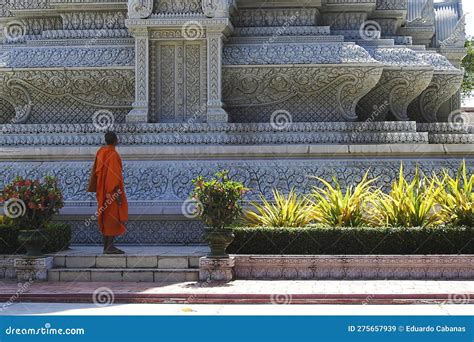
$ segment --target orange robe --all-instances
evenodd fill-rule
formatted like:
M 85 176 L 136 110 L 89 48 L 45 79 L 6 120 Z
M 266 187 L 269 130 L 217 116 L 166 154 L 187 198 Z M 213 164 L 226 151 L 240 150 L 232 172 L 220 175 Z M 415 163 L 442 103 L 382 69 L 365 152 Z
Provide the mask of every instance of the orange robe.
M 98 204 L 98 223 L 101 231 L 104 236 L 118 236 L 124 234 L 126 230 L 124 223 L 128 220 L 128 204 L 125 193 L 122 170 L 122 162 L 120 157 L 114 146 L 108 145 L 99 149 L 96 155 L 95 166 L 95 173 L 97 177 L 97 187 L 96 196 Z M 121 204 L 116 200 L 121 195 L 122 202 Z

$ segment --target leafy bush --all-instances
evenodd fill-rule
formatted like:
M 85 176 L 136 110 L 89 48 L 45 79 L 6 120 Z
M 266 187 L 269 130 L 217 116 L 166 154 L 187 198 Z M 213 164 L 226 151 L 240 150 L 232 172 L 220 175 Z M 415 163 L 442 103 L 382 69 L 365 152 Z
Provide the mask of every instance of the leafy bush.
M 0 224 L 0 254 L 11 254 L 18 253 L 19 246 L 18 239 L 18 229 L 10 224 Z
M 343 192 L 339 181 L 333 176 L 334 187 L 328 182 L 321 178 L 316 178 L 324 184 L 325 188 L 314 188 L 311 196 L 313 204 L 313 216 L 319 223 L 330 226 L 339 227 L 358 227 L 367 225 L 370 220 L 369 213 L 371 204 L 379 193 L 379 191 L 374 189 L 372 185 L 376 179 L 368 180 L 368 171 L 359 183 L 355 187 L 351 185 Z
M 47 243 L 44 250 L 45 253 L 52 253 L 68 249 L 69 248 L 72 235 L 72 231 L 70 226 L 65 223 L 61 223 L 52 223 L 47 226 L 45 230 L 45 233 L 47 237 Z
M 442 209 L 441 213 L 446 222 L 456 225 L 474 226 L 474 175 L 469 176 L 468 178 L 467 173 L 465 160 L 458 170 L 456 177 L 452 177 L 448 172 L 444 171 L 444 177 L 441 181 L 435 176 L 435 180 L 441 191 L 438 193 L 437 200 Z
M 387 227 L 379 228 L 355 227 L 351 228 L 321 227 L 293 228 L 243 227 L 234 228 L 235 239 L 228 249 L 228 253 L 239 254 L 278 255 L 282 254 L 311 255 L 368 255 L 373 254 L 387 255 L 394 254 L 398 255 L 449 254 L 474 254 L 474 227 L 455 227 L 441 226 L 436 228 L 408 227 Z
M 69 248 L 72 233 L 70 226 L 64 223 L 58 223 L 54 222 L 49 224 L 44 228 L 43 232 L 47 237 L 47 243 L 43 251 L 45 253 L 54 253 Z M 0 254 L 21 254 L 25 252 L 19 244 L 18 240 L 19 228 L 14 225 L 0 225 Z
M 376 226 L 407 227 L 430 227 L 439 225 L 444 223 L 439 208 L 437 210 L 437 199 L 442 189 L 437 186 L 435 178 L 429 179 L 421 173 L 417 166 L 413 180 L 410 182 L 404 177 L 403 166 L 401 164 L 398 181 L 393 182 L 391 190 L 388 194 L 380 193 L 379 199 L 375 201 L 374 214 L 374 222 Z
M 304 227 L 311 223 L 313 217 L 312 214 L 313 210 L 308 199 L 304 197 L 299 197 L 293 189 L 287 196 L 285 196 L 277 190 L 273 190 L 274 203 L 270 203 L 262 196 L 260 196 L 262 204 L 254 202 L 250 203 L 254 210 L 247 210 L 244 214 L 244 222 L 252 226 L 290 227 Z
M 229 171 L 225 170 L 215 174 L 216 178 L 207 181 L 201 176 L 194 180 L 195 188 L 192 194 L 192 198 L 198 202 L 201 210 L 200 217 L 205 226 L 215 230 L 219 230 L 224 229 L 229 226 L 242 215 L 242 209 L 240 202 L 243 196 L 248 190 L 239 182 L 231 181 L 228 177 Z
M 45 227 L 59 211 L 64 206 L 63 197 L 56 178 L 47 175 L 43 180 L 37 180 L 25 179 L 19 176 L 11 183 L 5 186 L 0 195 L 0 202 L 5 202 L 4 206 L 8 216 L 11 218 L 15 226 L 25 229 L 41 229 Z

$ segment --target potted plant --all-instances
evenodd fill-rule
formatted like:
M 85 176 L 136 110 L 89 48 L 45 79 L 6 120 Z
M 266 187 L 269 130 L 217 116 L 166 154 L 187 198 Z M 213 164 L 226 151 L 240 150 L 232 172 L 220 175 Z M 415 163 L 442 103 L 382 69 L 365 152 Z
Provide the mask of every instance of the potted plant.
M 235 236 L 229 227 L 242 213 L 242 208 L 240 202 L 243 196 L 248 190 L 242 183 L 230 180 L 228 176 L 229 171 L 225 170 L 215 174 L 216 178 L 210 180 L 206 180 L 201 176 L 193 181 L 195 188 L 192 194 L 193 200 L 197 202 L 199 210 L 199 215 L 206 228 L 206 234 L 205 238 L 211 249 L 210 257 L 221 258 L 227 258 L 226 249 L 232 242 Z
M 15 226 L 20 230 L 18 239 L 21 246 L 25 247 L 27 256 L 40 256 L 43 249 L 46 243 L 46 234 L 43 232 L 46 226 L 64 205 L 62 193 L 55 178 L 47 175 L 43 180 L 31 180 L 18 177 L 10 184 L 3 189 L 0 198 L 0 202 L 4 202 L 4 209 L 5 215 L 9 217 Z

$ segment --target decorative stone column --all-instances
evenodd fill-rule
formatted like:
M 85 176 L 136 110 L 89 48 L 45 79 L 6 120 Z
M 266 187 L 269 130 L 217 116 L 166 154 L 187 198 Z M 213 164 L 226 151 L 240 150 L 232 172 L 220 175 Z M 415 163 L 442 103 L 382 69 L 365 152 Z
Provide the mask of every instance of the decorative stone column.
M 149 35 L 147 27 L 143 28 L 130 30 L 135 38 L 135 101 L 133 104 L 133 108 L 126 118 L 127 122 L 148 122 L 149 102 Z
M 128 122 L 148 122 L 149 102 L 149 35 L 148 28 L 145 26 L 139 27 L 127 25 L 130 31 L 135 38 L 135 100 L 132 111 L 127 115 L 126 120 Z M 153 0 L 128 0 L 127 3 L 129 20 L 139 19 L 146 19 L 150 17 L 153 11 Z
M 217 122 L 228 122 L 228 115 L 223 108 L 222 95 L 222 55 L 224 34 L 220 31 L 208 31 L 207 38 L 208 62 L 208 98 L 207 121 L 208 123 Z

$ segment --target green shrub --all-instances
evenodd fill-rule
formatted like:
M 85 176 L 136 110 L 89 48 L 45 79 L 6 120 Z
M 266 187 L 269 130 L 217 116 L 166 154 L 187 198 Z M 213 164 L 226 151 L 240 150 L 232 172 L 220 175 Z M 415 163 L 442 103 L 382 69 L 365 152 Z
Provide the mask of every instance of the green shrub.
M 200 176 L 192 181 L 195 187 L 191 195 L 192 200 L 197 201 L 197 212 L 192 214 L 198 216 L 207 228 L 215 230 L 221 230 L 233 224 L 236 220 L 240 218 L 242 214 L 242 207 L 240 202 L 247 190 L 241 182 L 233 181 L 228 178 L 229 170 L 224 170 L 215 174 L 215 179 L 207 180 Z
M 54 253 L 69 248 L 71 237 L 72 235 L 70 226 L 64 223 L 58 223 L 54 222 L 47 225 L 43 231 L 47 238 L 47 243 L 43 251 L 45 253 Z M 19 245 L 18 240 L 19 229 L 15 226 L 0 225 L 0 254 L 20 254 L 24 253 L 24 249 Z
M 15 226 L 11 225 L 0 225 L 0 254 L 10 254 L 21 253 L 21 249 L 19 252 L 18 234 L 18 230 Z
M 68 224 L 64 223 L 60 223 L 54 222 L 56 223 L 52 223 L 46 227 L 45 232 L 48 238 L 48 241 L 43 252 L 48 253 L 52 253 L 68 249 L 69 248 L 72 234 L 71 228 Z
M 383 255 L 396 254 L 474 254 L 474 227 L 455 227 L 441 226 L 434 228 L 393 227 L 377 228 L 337 228 L 319 227 L 297 228 L 278 228 L 250 227 L 234 228 L 235 240 L 228 249 L 228 253 L 239 254 L 277 255 L 281 254 L 312 255 L 352 255 L 379 254 Z
M 310 224 L 313 218 L 312 213 L 313 210 L 308 199 L 305 197 L 299 197 L 293 189 L 288 195 L 284 195 L 277 190 L 273 191 L 274 202 L 268 202 L 261 194 L 260 198 L 263 203 L 252 202 L 251 205 L 253 209 L 244 211 L 244 223 L 253 226 L 289 227 L 304 227 Z

